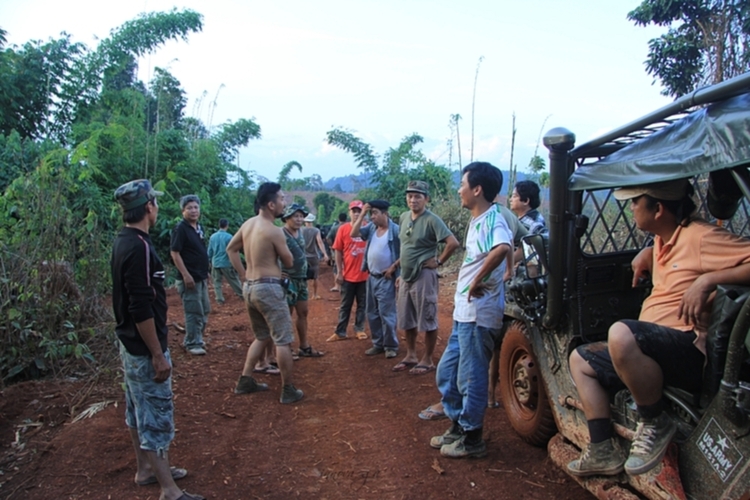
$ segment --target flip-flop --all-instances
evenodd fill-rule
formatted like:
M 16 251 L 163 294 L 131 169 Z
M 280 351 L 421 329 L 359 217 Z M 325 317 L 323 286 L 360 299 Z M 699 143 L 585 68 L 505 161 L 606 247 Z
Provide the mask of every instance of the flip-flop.
M 438 420 L 448 418 L 444 412 L 433 409 L 432 406 L 428 406 L 425 410 L 421 411 L 418 415 L 420 419 L 425 420 Z
M 312 358 L 321 357 L 326 353 L 313 349 L 311 345 L 306 348 L 299 348 L 298 353 L 298 357 L 308 357 Z
M 409 370 L 413 367 L 417 366 L 417 362 L 410 362 L 402 361 L 397 364 L 398 365 L 393 366 L 391 370 L 395 372 L 400 372 Z
M 188 472 L 187 470 L 182 468 L 178 468 L 173 466 L 170 470 L 173 480 L 179 480 L 187 476 Z M 145 486 L 158 483 L 158 479 L 153 475 L 141 481 L 136 481 L 137 486 Z
M 188 492 L 183 490 L 182 495 L 176 500 L 206 500 L 206 498 L 202 496 L 201 495 L 188 493 Z
M 495 409 L 500 407 L 500 406 L 499 402 L 495 401 L 496 402 L 488 402 L 487 407 L 491 409 Z
M 418 364 L 409 370 L 410 375 L 421 375 L 435 371 L 436 368 L 433 366 L 420 365 Z
M 366 332 L 361 331 L 356 333 L 356 336 L 358 340 L 364 340 L 368 339 L 368 336 Z
M 276 367 L 272 365 L 270 365 L 260 369 L 256 368 L 252 369 L 254 373 L 267 374 L 274 375 L 278 375 L 280 374 L 280 370 Z

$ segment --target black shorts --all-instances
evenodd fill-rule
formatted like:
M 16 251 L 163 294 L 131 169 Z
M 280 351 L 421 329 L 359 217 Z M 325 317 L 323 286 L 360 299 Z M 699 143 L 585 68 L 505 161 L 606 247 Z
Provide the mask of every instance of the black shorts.
M 631 330 L 640 349 L 647 356 L 655 360 L 662 370 L 664 386 L 673 386 L 694 393 L 701 391 L 702 379 L 705 356 L 693 343 L 696 337 L 696 333 L 681 331 L 651 323 L 633 320 L 621 320 Z M 615 371 L 606 342 L 596 342 L 580 346 L 576 349 L 578 353 L 596 372 L 599 383 L 612 395 L 626 387 Z

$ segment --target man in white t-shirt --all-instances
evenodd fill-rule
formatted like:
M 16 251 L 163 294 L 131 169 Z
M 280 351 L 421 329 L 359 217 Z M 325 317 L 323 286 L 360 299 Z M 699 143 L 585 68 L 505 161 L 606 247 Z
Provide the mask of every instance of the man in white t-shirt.
M 400 252 L 399 225 L 391 220 L 388 213 L 389 203 L 383 200 L 372 200 L 364 205 L 362 211 L 352 223 L 351 238 L 359 237 L 366 242 L 365 255 L 362 267 L 362 271 L 370 271 L 366 286 L 366 313 L 374 346 L 365 351 L 366 355 L 371 356 L 385 353 L 386 358 L 396 358 L 399 344 L 396 328 L 396 291 L 395 284 L 398 273 Z M 369 211 L 372 224 L 362 227 L 363 220 Z
M 502 215 L 493 201 L 502 186 L 503 179 L 500 170 L 487 162 L 472 162 L 464 168 L 460 187 L 458 191 L 463 207 L 470 211 L 471 218 L 465 244 L 466 250 L 458 278 L 454 300 L 453 329 L 437 368 L 436 381 L 441 394 L 445 413 L 453 424 L 443 435 L 433 437 L 430 442 L 431 447 L 440 449 L 441 455 L 451 458 L 480 457 L 486 455 L 486 444 L 482 438 L 483 419 L 487 407 L 488 369 L 494 345 L 493 335 L 502 327 L 504 300 L 503 279 L 506 255 L 511 251 L 512 235 Z

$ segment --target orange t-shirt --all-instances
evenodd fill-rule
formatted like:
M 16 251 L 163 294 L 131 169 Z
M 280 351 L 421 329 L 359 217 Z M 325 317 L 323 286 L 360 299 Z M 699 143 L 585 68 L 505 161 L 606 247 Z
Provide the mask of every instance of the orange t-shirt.
M 348 222 L 343 224 L 338 228 L 332 249 L 342 252 L 343 266 L 343 279 L 349 282 L 356 283 L 368 280 L 368 271 L 362 271 L 362 266 L 365 254 L 366 242 L 359 237 L 355 238 L 351 238 L 351 223 Z
M 645 321 L 684 331 L 695 331 L 701 336 L 707 325 L 686 325 L 682 319 L 678 319 L 679 306 L 683 295 L 696 279 L 703 274 L 726 269 L 750 262 L 750 242 L 720 227 L 699 219 L 691 222 L 685 227 L 680 226 L 676 229 L 669 242 L 665 243 L 659 236 L 655 236 L 652 269 L 652 292 L 644 301 L 639 319 Z M 695 343 L 701 350 L 704 338 Z M 708 308 L 707 317 L 712 309 Z

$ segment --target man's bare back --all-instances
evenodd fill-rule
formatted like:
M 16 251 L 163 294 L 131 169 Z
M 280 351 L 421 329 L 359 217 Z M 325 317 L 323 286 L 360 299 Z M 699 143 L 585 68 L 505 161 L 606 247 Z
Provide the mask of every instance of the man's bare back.
M 244 275 L 247 280 L 255 280 L 267 277 L 281 278 L 281 270 L 278 264 L 279 258 L 283 265 L 290 267 L 293 263 L 293 257 L 286 244 L 286 240 L 281 228 L 274 225 L 272 216 L 261 209 L 260 214 L 245 221 L 239 230 L 235 234 L 227 247 L 228 256 L 238 274 L 242 275 L 242 266 L 239 256 L 239 250 L 243 249 L 246 259 L 247 268 Z

